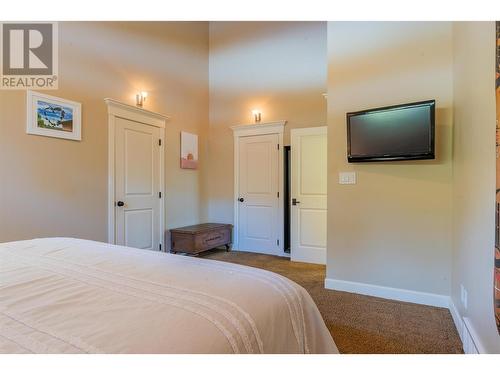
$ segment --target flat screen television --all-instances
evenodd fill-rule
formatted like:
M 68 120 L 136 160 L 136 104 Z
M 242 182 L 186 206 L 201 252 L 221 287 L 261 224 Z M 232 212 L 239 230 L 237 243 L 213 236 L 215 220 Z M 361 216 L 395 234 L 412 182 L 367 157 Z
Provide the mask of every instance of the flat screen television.
M 347 113 L 347 140 L 348 162 L 390 161 L 401 160 L 435 159 L 435 99 L 425 101 L 372 109 L 355 112 Z

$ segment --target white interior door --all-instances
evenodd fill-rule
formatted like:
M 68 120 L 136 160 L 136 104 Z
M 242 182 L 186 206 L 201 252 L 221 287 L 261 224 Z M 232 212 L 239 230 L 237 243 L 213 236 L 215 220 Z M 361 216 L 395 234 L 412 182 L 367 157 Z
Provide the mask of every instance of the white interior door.
M 239 137 L 239 179 L 238 212 L 238 249 L 248 251 L 270 254 L 280 254 L 279 239 L 279 200 L 278 196 L 279 188 L 279 151 L 278 147 L 279 141 L 278 134 L 263 135 Z
M 161 167 L 160 152 L 160 128 L 117 117 L 115 132 L 115 240 L 116 244 L 143 249 L 160 250 L 161 237 L 160 216 L 161 205 L 160 186 Z
M 291 207 L 291 260 L 297 261 L 321 264 L 326 264 L 327 192 L 327 127 L 315 127 L 313 128 L 291 129 L 291 196 L 292 200 Z

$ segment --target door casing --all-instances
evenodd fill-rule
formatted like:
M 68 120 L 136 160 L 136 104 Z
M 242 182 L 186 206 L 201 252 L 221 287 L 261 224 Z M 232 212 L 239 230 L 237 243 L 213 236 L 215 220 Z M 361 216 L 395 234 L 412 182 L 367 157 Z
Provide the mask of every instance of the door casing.
M 279 203 L 278 226 L 279 254 L 280 256 L 289 257 L 289 254 L 284 252 L 284 213 L 283 194 L 284 188 L 283 165 L 283 136 L 286 120 L 255 124 L 236 125 L 231 127 L 234 138 L 234 191 L 233 204 L 234 210 L 233 249 L 240 250 L 239 247 L 239 207 L 238 203 L 239 193 L 239 137 L 259 135 L 278 134 L 279 146 L 278 174 L 279 178 L 278 184 L 279 188 Z
M 160 242 L 162 250 L 165 251 L 164 234 L 165 224 L 165 172 L 164 168 L 165 130 L 166 122 L 170 117 L 161 114 L 133 106 L 109 98 L 105 98 L 105 102 L 108 108 L 108 203 L 107 207 L 108 215 L 107 238 L 109 244 L 116 244 L 115 225 L 116 225 L 115 210 L 115 138 L 116 118 L 121 118 L 160 128 L 160 139 L 162 143 L 162 147 L 160 147 L 160 190 L 162 193 L 160 200 L 160 218 L 159 222 L 160 228 Z

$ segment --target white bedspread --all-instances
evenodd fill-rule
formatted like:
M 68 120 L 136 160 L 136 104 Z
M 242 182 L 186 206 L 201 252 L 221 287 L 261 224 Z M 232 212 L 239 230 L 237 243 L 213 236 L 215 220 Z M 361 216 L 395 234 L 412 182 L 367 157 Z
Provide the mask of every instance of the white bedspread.
M 316 306 L 305 289 L 284 277 L 264 270 L 222 262 L 117 246 L 91 241 L 66 238 L 49 238 L 0 244 L 0 353 L 338 353 L 337 349 Z

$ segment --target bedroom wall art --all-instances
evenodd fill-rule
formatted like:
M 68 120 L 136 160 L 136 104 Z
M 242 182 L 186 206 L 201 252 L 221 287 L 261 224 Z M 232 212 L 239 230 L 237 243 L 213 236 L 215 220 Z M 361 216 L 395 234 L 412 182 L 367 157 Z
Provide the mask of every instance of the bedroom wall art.
M 180 164 L 182 169 L 197 169 L 198 165 L 198 135 L 185 132 L 181 132 L 181 162 Z
M 31 91 L 27 91 L 27 133 L 37 135 L 67 139 L 81 141 L 81 104 L 76 102 Z

